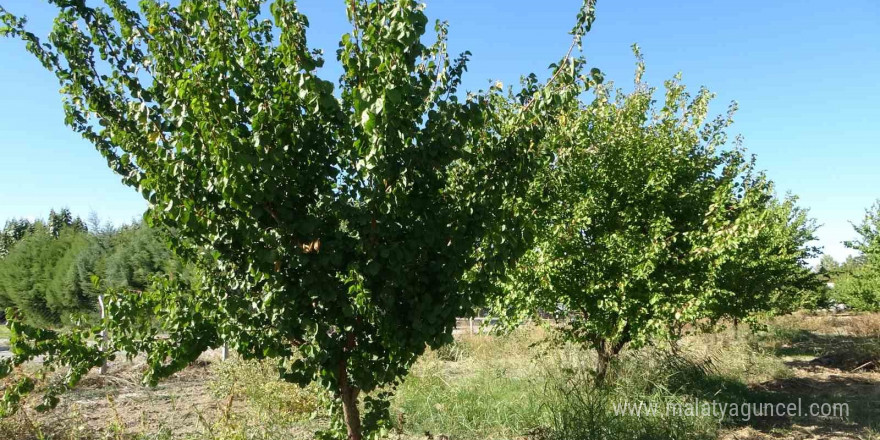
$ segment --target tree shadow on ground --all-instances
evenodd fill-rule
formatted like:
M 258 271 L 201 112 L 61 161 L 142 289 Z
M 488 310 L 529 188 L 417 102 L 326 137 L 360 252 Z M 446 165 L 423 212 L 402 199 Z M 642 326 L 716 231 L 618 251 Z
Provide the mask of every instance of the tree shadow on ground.
M 818 358 L 816 363 L 823 366 L 845 370 L 859 368 L 869 371 L 880 367 L 876 363 L 869 365 L 864 364 L 880 359 L 880 337 L 819 334 L 804 330 L 775 329 L 774 340 L 770 347 L 777 356 L 786 357 L 800 357 L 809 356 Z M 795 368 L 804 364 L 795 362 L 790 365 Z
M 774 411 L 751 417 L 747 420 L 728 418 L 724 423 L 731 428 L 749 427 L 764 435 L 780 431 L 806 430 L 815 438 L 826 438 L 834 435 L 857 436 L 866 429 L 880 429 L 880 372 L 874 372 L 880 362 L 880 345 L 877 338 L 817 334 L 806 331 L 792 331 L 778 341 L 774 351 L 778 356 L 795 357 L 801 356 L 814 358 L 809 360 L 799 359 L 786 361 L 794 376 L 773 379 L 759 384 L 749 385 L 736 378 L 720 374 L 711 367 L 711 360 L 673 359 L 669 384 L 676 391 L 708 402 L 778 404 L 796 404 L 796 415 L 780 414 Z
M 707 362 L 681 358 L 669 360 L 674 363 L 673 368 L 674 373 L 669 376 L 668 384 L 675 393 L 691 396 L 698 402 L 715 403 L 733 405 L 741 405 L 747 403 L 787 403 L 784 396 L 769 390 L 757 389 L 735 378 L 717 373 Z M 766 431 L 789 428 L 792 424 L 791 418 L 784 416 L 770 416 L 763 413 L 759 416 L 750 415 L 747 419 L 725 416 L 722 424 L 729 426 L 751 426 L 762 431 Z
M 858 374 L 815 365 L 808 365 L 797 377 L 782 378 L 762 383 L 754 387 L 756 391 L 774 396 L 788 402 L 798 402 L 802 415 L 793 419 L 800 425 L 812 426 L 854 432 L 869 428 L 880 429 L 880 374 Z

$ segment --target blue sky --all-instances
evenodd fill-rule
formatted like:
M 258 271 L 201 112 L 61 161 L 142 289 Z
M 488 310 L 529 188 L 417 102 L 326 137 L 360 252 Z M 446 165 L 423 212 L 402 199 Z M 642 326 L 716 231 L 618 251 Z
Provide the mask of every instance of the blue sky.
M 826 252 L 841 260 L 848 252 L 840 242 L 853 237 L 849 221 L 861 219 L 865 210 L 880 194 L 880 89 L 875 78 L 880 68 L 880 5 L 874 0 L 844 0 L 833 2 L 810 0 L 737 1 L 689 0 L 662 2 L 651 0 L 599 0 L 596 23 L 584 42 L 587 60 L 624 88 L 630 86 L 634 62 L 629 46 L 636 42 L 642 47 L 647 64 L 646 80 L 657 86 L 680 70 L 692 91 L 704 85 L 718 94 L 714 112 L 723 112 L 732 99 L 740 105 L 731 134 L 743 134 L 746 148 L 758 156 L 758 163 L 777 183 L 778 191 L 797 194 L 822 226 L 818 234 Z M 0 40 L 0 221 L 13 217 L 44 217 L 51 207 L 67 207 L 84 217 L 94 210 L 102 218 L 119 224 L 140 216 L 146 205 L 137 193 L 121 184 L 94 149 L 63 125 L 57 82 L 13 40 Z M 427 10 L 429 16 L 450 21 L 450 50 L 474 52 L 464 86 L 471 89 L 486 87 L 490 81 L 516 82 L 520 75 L 533 72 L 546 77 L 547 65 L 560 57 L 569 46 L 569 30 L 581 0 L 548 0 L 541 2 L 522 0 L 431 0 Z M 339 71 L 333 62 L 339 36 L 347 30 L 342 0 L 301 0 L 301 9 L 311 17 L 310 42 L 327 53 L 326 78 L 335 79 Z M 53 16 L 51 7 L 31 0 L 3 1 L 9 11 L 27 14 L 36 33 L 45 33 Z

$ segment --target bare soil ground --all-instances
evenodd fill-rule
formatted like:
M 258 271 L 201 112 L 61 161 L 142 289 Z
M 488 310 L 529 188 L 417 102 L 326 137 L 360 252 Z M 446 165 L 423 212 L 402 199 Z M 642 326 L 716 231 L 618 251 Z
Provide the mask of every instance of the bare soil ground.
M 68 395 L 63 398 L 55 410 L 45 413 L 37 413 L 32 410 L 19 412 L 16 416 L 22 429 L 21 438 L 66 438 L 73 433 L 83 436 L 73 438 L 129 438 L 134 433 L 173 433 L 175 438 L 203 432 L 213 421 L 222 416 L 227 407 L 208 390 L 212 375 L 210 369 L 211 363 L 218 357 L 211 353 L 206 353 L 200 360 L 153 388 L 144 387 L 140 382 L 143 364 L 136 360 L 111 362 L 107 375 L 100 375 L 94 370 Z

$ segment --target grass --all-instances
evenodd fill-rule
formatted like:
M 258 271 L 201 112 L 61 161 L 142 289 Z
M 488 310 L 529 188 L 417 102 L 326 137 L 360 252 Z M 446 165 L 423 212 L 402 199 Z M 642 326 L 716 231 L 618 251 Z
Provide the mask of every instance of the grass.
M 544 439 L 621 439 L 716 438 L 725 428 L 738 426 L 736 422 L 722 423 L 712 417 L 681 417 L 662 413 L 638 417 L 616 413 L 613 406 L 625 403 L 642 404 L 659 408 L 697 398 L 741 402 L 771 399 L 770 393 L 751 388 L 754 384 L 788 376 L 788 369 L 770 348 L 760 347 L 753 338 L 735 339 L 731 333 L 688 338 L 675 355 L 666 350 L 649 348 L 627 352 L 615 366 L 611 386 L 595 387 L 592 375 L 594 353 L 568 345 L 558 346 L 536 344 L 543 338 L 539 330 L 526 328 L 510 336 L 463 336 L 454 344 L 424 357 L 405 381 L 398 394 L 395 407 L 405 416 L 404 432 L 443 434 L 455 439 L 539 438 Z
M 0 339 L 8 339 L 10 336 L 10 332 L 6 325 L 0 325 Z
M 778 356 L 811 359 L 814 364 L 846 371 L 864 370 L 869 371 L 880 369 L 880 319 L 873 315 L 850 315 L 840 316 L 832 315 L 829 319 L 823 320 L 808 316 L 800 322 L 793 321 L 792 317 L 777 318 L 769 327 L 769 331 L 761 335 L 761 341 L 773 349 Z
M 454 343 L 426 355 L 415 367 L 399 388 L 393 410 L 397 412 L 398 429 L 412 432 L 445 434 L 455 438 L 510 438 L 539 428 L 543 423 L 544 403 L 542 398 L 547 380 L 540 374 L 543 367 L 535 358 L 536 350 L 532 345 L 540 340 L 541 331 L 531 328 L 518 331 L 506 337 L 464 335 Z
M 391 407 L 393 429 L 389 438 L 405 440 L 447 438 L 457 440 L 495 439 L 550 440 L 772 438 L 858 438 L 880 440 L 880 372 L 869 366 L 858 368 L 863 359 L 880 359 L 880 315 L 802 315 L 772 319 L 763 331 L 688 336 L 673 351 L 663 347 L 628 350 L 614 366 L 609 386 L 596 387 L 591 373 L 596 359 L 591 351 L 568 345 L 541 343 L 548 337 L 541 329 L 527 326 L 507 336 L 459 335 L 454 343 L 424 355 L 399 385 Z M 330 422 L 324 406 L 326 395 L 315 387 L 304 388 L 278 381 L 272 364 L 232 359 L 223 363 L 212 354 L 154 390 L 145 390 L 135 385 L 139 364 L 111 366 L 110 376 L 91 376 L 65 400 L 60 411 L 43 415 L 24 413 L 0 422 L 0 438 L 13 440 L 85 438 L 140 439 L 307 439 Z M 848 402 L 852 412 L 848 418 L 786 417 L 741 419 L 667 414 L 666 406 L 696 401 L 734 402 Z M 658 414 L 634 416 L 614 410 L 624 403 L 660 408 Z
M 277 371 L 272 363 L 252 361 L 234 360 L 230 362 L 221 362 L 213 365 L 209 386 L 212 396 L 222 403 L 219 417 L 213 421 L 211 429 L 213 437 L 226 438 L 279 438 L 312 432 L 311 423 L 322 411 L 322 394 L 316 386 L 302 387 L 278 380 Z

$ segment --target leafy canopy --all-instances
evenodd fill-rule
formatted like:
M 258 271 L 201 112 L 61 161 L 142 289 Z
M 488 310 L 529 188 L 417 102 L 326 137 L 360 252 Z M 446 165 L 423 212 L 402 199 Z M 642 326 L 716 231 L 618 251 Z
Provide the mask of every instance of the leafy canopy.
M 749 223 L 747 228 L 751 233 L 746 235 L 721 266 L 717 283 L 719 290 L 707 303 L 707 315 L 713 323 L 723 319 L 745 320 L 752 321 L 761 316 L 789 313 L 805 305 L 819 291 L 821 284 L 819 277 L 810 268 L 806 261 L 818 255 L 819 249 L 810 244 L 815 240 L 816 225 L 806 210 L 797 206 L 797 198 L 791 195 L 779 200 L 773 194 L 773 185 L 762 175 L 748 177 L 744 183 L 737 215 Z

